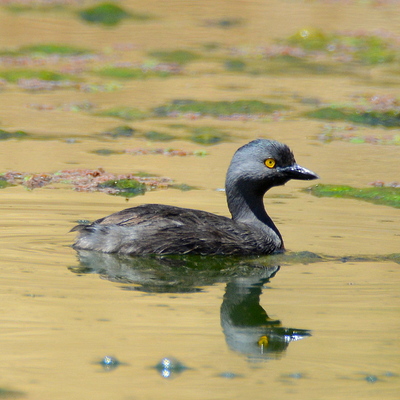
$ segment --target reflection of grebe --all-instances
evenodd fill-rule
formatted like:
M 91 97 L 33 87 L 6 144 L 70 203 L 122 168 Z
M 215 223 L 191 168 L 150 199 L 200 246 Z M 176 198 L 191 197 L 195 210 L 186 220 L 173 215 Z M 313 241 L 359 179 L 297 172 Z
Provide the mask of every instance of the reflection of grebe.
M 152 254 L 239 254 L 243 255 L 256 254 L 268 254 L 284 249 L 282 237 L 271 219 L 266 213 L 263 202 L 263 195 L 272 187 L 284 184 L 291 179 L 310 180 L 318 178 L 316 174 L 296 164 L 293 154 L 287 146 L 278 142 L 259 138 L 239 148 L 234 155 L 228 170 L 226 180 L 226 192 L 229 209 L 232 215 L 232 219 L 202 211 L 157 204 L 149 204 L 127 209 L 98 220 L 89 225 L 78 225 L 71 230 L 80 232 L 73 248 L 79 249 L 94 250 L 109 253 L 117 253 L 137 255 Z
M 277 319 L 271 319 L 265 310 L 260 304 L 260 297 L 262 293 L 263 287 L 279 271 L 279 266 L 272 267 L 260 268 L 258 276 L 252 276 L 233 278 L 227 283 L 226 290 L 221 308 L 221 324 L 228 345 L 231 350 L 247 355 L 251 360 L 272 359 L 279 359 L 285 352 L 290 343 L 311 336 L 310 330 L 283 327 L 281 321 Z

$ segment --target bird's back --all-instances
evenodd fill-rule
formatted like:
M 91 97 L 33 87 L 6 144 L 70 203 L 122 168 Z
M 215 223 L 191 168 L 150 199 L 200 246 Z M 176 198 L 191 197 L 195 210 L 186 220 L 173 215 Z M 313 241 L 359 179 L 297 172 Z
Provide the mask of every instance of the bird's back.
M 259 254 L 268 254 L 281 249 L 281 243 L 264 231 L 243 223 L 238 223 L 229 218 L 203 211 L 157 204 L 148 204 L 126 209 L 98 220 L 89 225 L 79 225 L 72 229 L 80 233 L 73 247 L 79 249 L 95 250 L 104 252 L 136 255 L 155 254 L 238 254 L 242 255 Z

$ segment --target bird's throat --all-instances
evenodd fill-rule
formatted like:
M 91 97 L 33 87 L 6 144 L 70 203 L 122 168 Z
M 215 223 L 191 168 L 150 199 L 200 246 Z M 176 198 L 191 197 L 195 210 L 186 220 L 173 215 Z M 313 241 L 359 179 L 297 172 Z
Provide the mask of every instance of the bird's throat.
M 227 190 L 228 207 L 234 221 L 246 224 L 268 232 L 273 231 L 282 242 L 282 237 L 279 231 L 265 209 L 263 198 L 265 193 L 259 194 L 252 192 L 243 193 L 243 191 L 234 190 Z

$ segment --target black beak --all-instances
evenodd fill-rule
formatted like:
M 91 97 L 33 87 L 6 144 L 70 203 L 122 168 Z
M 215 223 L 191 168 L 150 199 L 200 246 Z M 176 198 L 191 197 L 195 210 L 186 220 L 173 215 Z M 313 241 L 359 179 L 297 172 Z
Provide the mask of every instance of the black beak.
M 293 165 L 286 167 L 280 168 L 281 171 L 284 172 L 289 179 L 308 180 L 320 179 L 319 178 L 319 176 L 310 170 L 307 169 L 297 164 L 293 164 Z

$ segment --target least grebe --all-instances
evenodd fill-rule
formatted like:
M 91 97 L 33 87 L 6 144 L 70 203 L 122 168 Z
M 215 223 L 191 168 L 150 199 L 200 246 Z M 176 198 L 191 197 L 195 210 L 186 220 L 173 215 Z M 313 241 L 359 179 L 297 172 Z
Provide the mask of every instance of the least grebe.
M 134 255 L 159 254 L 243 255 L 268 254 L 284 250 L 282 236 L 265 210 L 262 197 L 273 186 L 283 185 L 291 179 L 307 180 L 318 179 L 317 175 L 311 171 L 298 165 L 289 147 L 276 141 L 263 139 L 257 139 L 241 147 L 235 152 L 227 173 L 225 186 L 228 205 L 232 219 L 203 211 L 158 204 L 148 204 L 126 209 L 95 221 L 89 225 L 78 225 L 71 230 L 80 232 L 73 247 L 77 249 L 93 250 L 108 253 L 118 253 Z

